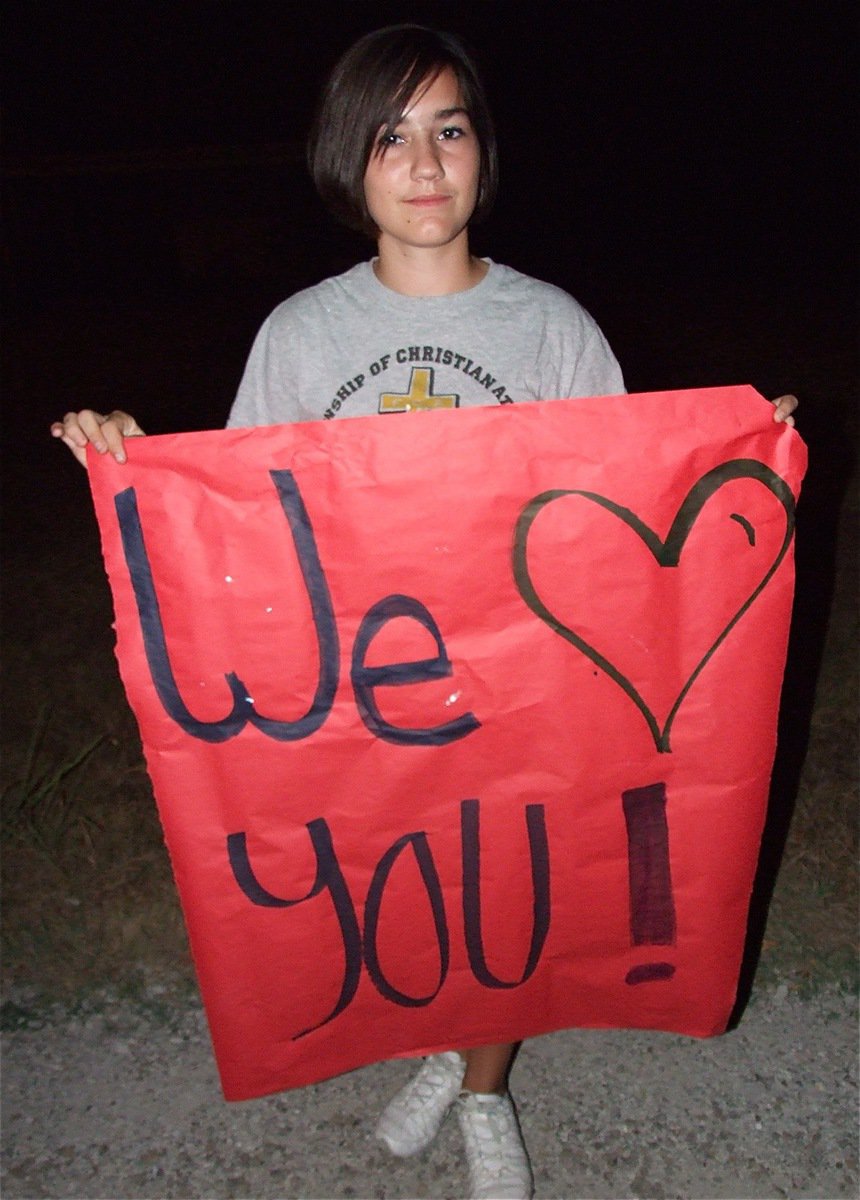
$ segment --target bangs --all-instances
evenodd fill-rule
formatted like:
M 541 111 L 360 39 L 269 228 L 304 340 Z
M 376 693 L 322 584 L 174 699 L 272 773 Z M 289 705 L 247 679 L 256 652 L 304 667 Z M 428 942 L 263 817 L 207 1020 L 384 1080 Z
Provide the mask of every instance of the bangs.
M 458 88 L 462 96 L 463 88 L 456 64 L 439 59 L 438 54 L 413 56 L 405 67 L 396 59 L 382 68 L 371 84 L 364 113 L 367 119 L 365 143 L 363 147 L 362 166 L 365 167 L 370 158 L 379 153 L 377 140 L 380 133 L 391 133 L 402 122 L 411 103 L 417 100 L 435 81 L 444 70 L 451 69 L 457 79 Z M 464 107 L 469 107 L 464 97 Z M 377 119 L 372 115 L 375 111 L 378 115 Z
M 428 67 L 416 60 L 408 72 L 403 78 L 396 92 L 384 104 L 377 127 L 391 133 L 404 118 L 412 101 L 417 101 L 420 97 L 451 64 L 436 62 Z M 458 80 L 458 86 L 462 91 L 462 86 Z

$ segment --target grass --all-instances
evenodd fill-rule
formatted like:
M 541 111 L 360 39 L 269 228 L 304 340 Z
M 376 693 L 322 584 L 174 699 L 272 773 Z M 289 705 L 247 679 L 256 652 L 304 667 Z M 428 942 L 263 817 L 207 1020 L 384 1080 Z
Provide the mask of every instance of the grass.
M 97 834 L 99 827 L 76 800 L 74 781 L 86 775 L 78 771 L 97 747 L 105 741 L 105 734 L 98 734 L 76 751 L 68 761 L 48 764 L 39 771 L 39 749 L 43 739 L 50 710 L 46 703 L 38 714 L 26 753 L 22 777 L 8 784 L 0 795 L 0 817 L 4 832 L 9 831 L 11 840 L 24 840 L 49 860 L 56 861 L 64 844 L 76 836 L 88 848 L 91 858 L 94 852 L 93 834 Z
M 111 654 L 104 585 L 98 575 L 97 548 L 90 546 L 96 557 L 96 569 L 63 571 L 55 561 L 46 572 L 13 560 L 6 568 L 7 592 L 25 584 L 43 588 L 35 640 L 7 636 L 4 641 L 4 671 L 7 693 L 21 697 L 3 723 L 2 850 L 4 981 L 44 1000 L 73 998 L 101 986 L 136 987 L 141 979 L 168 975 L 189 978 L 191 971 L 181 915 L 134 720 L 126 706 Z M 86 656 L 69 649 L 65 623 L 86 628 L 87 613 L 101 631 Z M 62 582 L 71 573 L 79 586 L 72 596 Z

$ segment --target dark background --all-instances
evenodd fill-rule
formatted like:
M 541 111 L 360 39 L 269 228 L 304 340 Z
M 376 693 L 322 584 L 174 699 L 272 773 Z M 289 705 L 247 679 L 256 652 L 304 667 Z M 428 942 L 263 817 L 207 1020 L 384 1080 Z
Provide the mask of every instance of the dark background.
M 90 0 L 10 0 L 3 16 L 5 359 L 7 490 L 44 480 L 57 496 L 83 497 L 82 482 L 45 434 L 47 423 L 69 409 L 127 407 L 151 433 L 222 425 L 253 336 L 266 313 L 286 295 L 371 253 L 370 244 L 334 227 L 315 199 L 303 165 L 303 141 L 320 84 L 335 59 L 360 33 L 396 20 L 419 20 L 461 33 L 482 65 L 500 130 L 502 197 L 490 221 L 474 232 L 476 250 L 567 288 L 594 313 L 617 353 L 631 391 L 750 382 L 770 397 L 792 390 L 801 397 L 801 425 L 813 454 L 806 506 L 820 542 L 817 585 L 825 602 L 838 512 L 853 468 L 856 402 L 855 139 L 856 18 L 854 5 L 690 0 L 583 0 L 577 3 L 289 2 L 269 0 Z M 14 505 L 4 524 L 12 554 L 40 532 L 37 517 Z
M 800 340 L 810 336 L 824 304 L 842 327 L 854 304 L 852 217 L 857 199 L 851 150 L 856 39 L 854 4 L 651 0 L 586 0 L 574 4 L 313 2 L 229 1 L 13 2 L 5 6 L 4 164 L 5 216 L 4 256 L 11 285 L 10 316 L 99 298 L 132 310 L 156 297 L 185 299 L 232 310 L 230 372 L 194 415 L 183 398 L 159 399 L 153 416 L 168 429 L 221 423 L 254 331 L 269 308 L 291 291 L 368 255 L 368 244 L 336 231 L 315 200 L 302 164 L 302 143 L 321 79 L 336 57 L 359 33 L 394 20 L 424 20 L 463 34 L 482 64 L 500 131 L 502 196 L 492 222 L 474 235 L 477 250 L 569 288 L 603 323 L 634 388 L 674 385 L 671 363 L 648 354 L 649 314 L 671 290 L 681 324 L 728 294 L 754 296 L 780 316 L 791 307 Z M 793 361 L 771 362 L 755 382 L 772 390 L 797 390 L 804 383 Z M 803 421 L 818 427 L 818 412 L 806 411 Z M 742 381 L 699 377 L 695 384 Z
M 303 140 L 327 68 L 357 36 L 386 23 L 415 19 L 461 33 L 482 65 L 500 134 L 502 186 L 496 213 L 475 232 L 475 250 L 566 288 L 593 312 L 618 356 L 630 391 L 751 383 L 768 397 L 795 391 L 811 460 L 798 515 L 797 596 L 780 721 L 780 743 L 751 931 L 749 964 L 756 959 L 772 884 L 798 796 L 780 919 L 768 928 L 804 979 L 818 974 L 821 953 L 856 939 L 856 671 L 857 427 L 856 152 L 856 4 L 761 0 L 593 0 L 547 3 L 287 0 L 88 0 L 7 0 L 3 12 L 3 507 L 5 695 L 3 733 L 12 772 L 26 756 L 40 712 L 46 711 L 45 762 L 71 762 L 89 737 L 107 733 L 111 748 L 69 795 L 55 841 L 67 846 L 78 815 L 94 811 L 105 839 L 125 836 L 118 811 L 138 812 L 128 781 L 140 768 L 110 656 L 110 606 L 84 474 L 47 430 L 66 410 L 126 408 L 151 433 L 220 426 L 224 423 L 255 330 L 281 298 L 372 253 L 371 245 L 333 226 L 316 200 L 303 168 Z M 93 923 L 70 937 L 69 964 L 111 940 L 86 883 Z M 32 889 L 23 889 L 21 928 L 47 920 Z M 124 876 L 113 892 L 158 915 L 150 889 L 141 900 Z M 109 845 L 92 860 L 128 869 L 129 853 Z M 44 975 L 45 959 L 26 949 L 27 970 Z M 88 879 L 84 852 L 66 875 Z
M 815 606 L 826 608 L 839 510 L 851 475 L 856 427 L 855 93 L 857 30 L 854 4 L 675 0 L 582 0 L 572 3 L 438 2 L 142 0 L 10 0 L 3 16 L 5 360 L 7 491 L 43 481 L 59 504 L 86 501 L 82 481 L 45 434 L 48 422 L 77 407 L 127 408 L 150 433 L 223 425 L 253 336 L 268 311 L 288 294 L 369 255 L 371 244 L 335 227 L 317 202 L 303 166 L 303 141 L 321 81 L 339 54 L 361 33 L 393 21 L 418 19 L 463 35 L 483 67 L 501 138 L 502 188 L 496 212 L 473 238 L 476 250 L 567 288 L 593 312 L 615 349 L 631 391 L 749 382 L 769 397 L 795 391 L 813 463 L 806 494 L 807 520 L 816 527 Z M 7 551 L 16 553 L 45 532 L 27 506 L 6 506 Z

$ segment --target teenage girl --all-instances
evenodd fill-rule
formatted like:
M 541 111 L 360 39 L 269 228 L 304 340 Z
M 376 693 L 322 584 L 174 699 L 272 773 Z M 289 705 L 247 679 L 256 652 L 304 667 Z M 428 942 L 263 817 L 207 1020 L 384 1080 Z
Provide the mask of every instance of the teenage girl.
M 335 217 L 376 241 L 377 256 L 286 300 L 265 322 L 254 344 L 228 424 L 246 426 L 437 407 L 457 407 L 566 397 L 620 394 L 624 389 L 621 371 L 598 326 L 565 292 L 470 252 L 469 225 L 485 215 L 493 203 L 497 179 L 496 145 L 491 118 L 475 66 L 456 38 L 418 26 L 401 24 L 363 36 L 340 60 L 326 84 L 309 141 L 308 161 L 318 192 Z M 522 1200 L 532 1195 L 531 1169 L 506 1084 L 514 1045 L 497 1043 L 427 1057 L 412 1080 L 392 1099 L 377 1123 L 377 1135 L 395 1155 L 410 1155 L 430 1145 L 450 1109 L 456 1109 L 468 1159 L 471 1197 Z M 144 434 L 132 415 L 119 411 L 104 415 L 85 409 L 53 424 L 51 430 L 85 466 L 87 445 L 124 463 L 123 439 Z M 794 396 L 774 401 L 774 420 L 793 424 Z

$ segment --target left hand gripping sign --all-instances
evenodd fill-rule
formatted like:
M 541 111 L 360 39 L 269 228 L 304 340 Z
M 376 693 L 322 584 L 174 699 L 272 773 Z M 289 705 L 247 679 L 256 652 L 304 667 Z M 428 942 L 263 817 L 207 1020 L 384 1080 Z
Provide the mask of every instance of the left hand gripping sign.
M 805 463 L 805 446 L 751 387 L 526 404 L 522 406 L 149 438 L 130 442 L 127 466 L 92 459 L 90 477 L 116 609 L 118 663 L 141 733 L 189 930 L 225 1095 L 236 1100 L 301 1085 L 378 1059 L 525 1037 L 568 1026 L 651 1028 L 703 1036 L 722 1032 L 732 1008 L 770 776 L 792 597 L 794 509 Z

